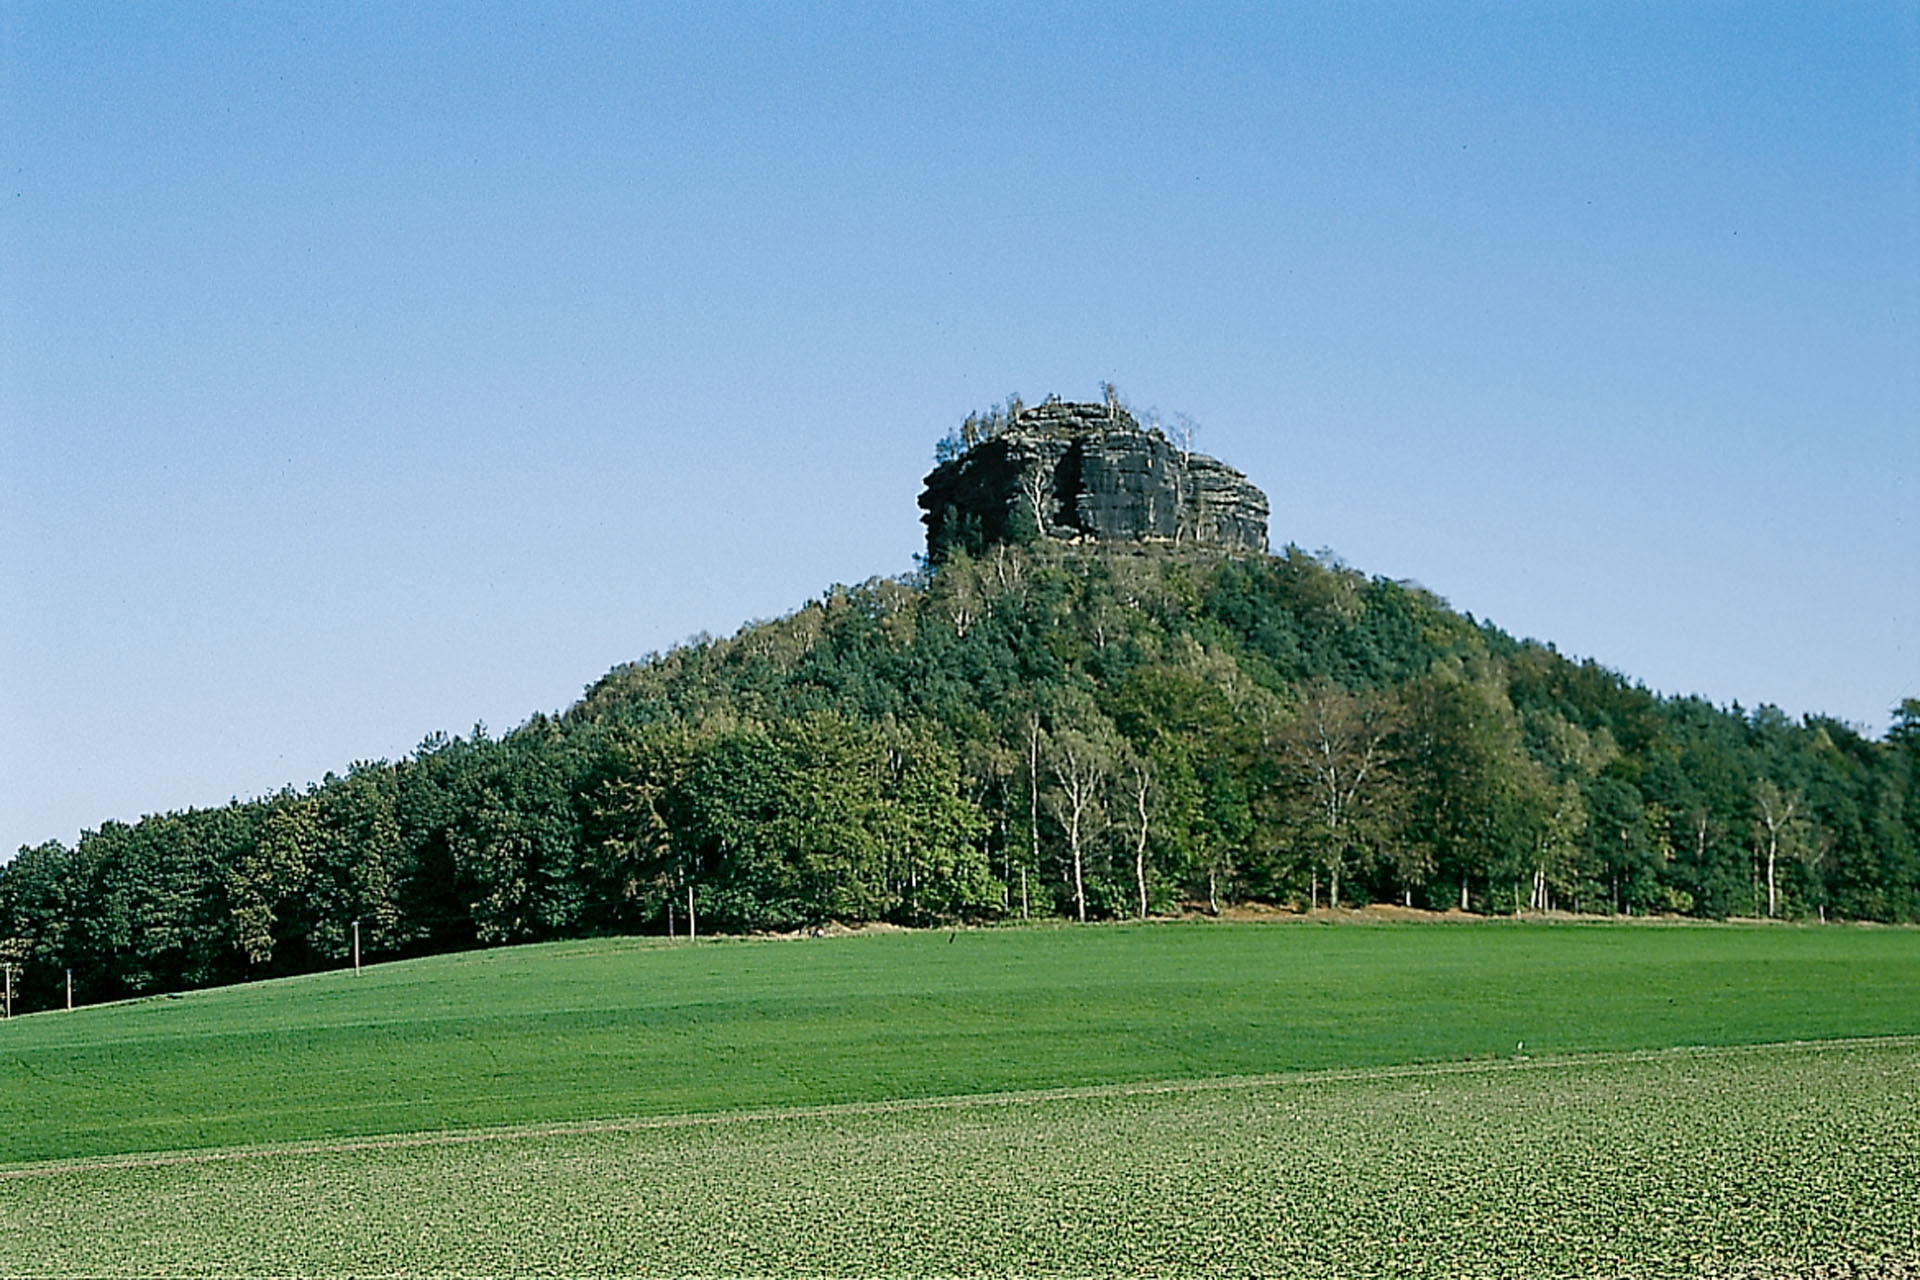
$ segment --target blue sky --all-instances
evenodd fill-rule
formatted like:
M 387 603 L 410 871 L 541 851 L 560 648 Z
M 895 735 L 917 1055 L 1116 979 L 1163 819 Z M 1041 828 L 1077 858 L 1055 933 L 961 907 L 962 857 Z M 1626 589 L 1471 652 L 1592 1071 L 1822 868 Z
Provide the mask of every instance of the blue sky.
M 1090 398 L 1111 378 L 1135 404 L 1193 415 L 1202 447 L 1246 471 L 1273 499 L 1273 541 L 1333 550 L 1366 572 L 1416 579 L 1459 607 L 1674 692 L 1837 715 L 1878 732 L 1920 679 L 1920 11 L 1910 4 L 1095 6 L 98 6 L 17 1 L 0 13 L 0 850 L 147 813 L 259 794 L 484 721 L 498 730 L 566 704 L 607 668 L 692 635 L 791 610 L 833 583 L 908 570 L 921 541 L 914 499 L 940 434 L 1008 392 Z

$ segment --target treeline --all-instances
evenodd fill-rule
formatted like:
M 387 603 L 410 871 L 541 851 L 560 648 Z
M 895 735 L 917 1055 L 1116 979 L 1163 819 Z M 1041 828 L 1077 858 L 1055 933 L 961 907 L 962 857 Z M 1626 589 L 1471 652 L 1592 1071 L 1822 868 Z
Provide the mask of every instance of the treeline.
M 1095 551 L 1046 544 L 953 554 L 933 573 L 836 589 L 791 615 L 614 669 L 561 716 L 540 715 L 503 736 L 432 737 L 402 761 L 362 763 L 300 791 L 92 829 L 76 842 L 25 848 L 0 871 L 0 952 L 14 967 L 17 1006 L 59 1004 L 68 969 L 84 1002 L 345 964 L 356 920 L 367 959 L 596 933 L 685 931 L 689 903 L 704 931 L 787 930 L 836 921 L 932 922 L 1052 915 L 1084 920 L 1262 901 L 1300 907 L 1386 901 L 1487 913 L 1548 910 L 1902 921 L 1920 919 L 1920 701 L 1904 701 L 1882 742 L 1839 722 L 1653 695 L 1612 672 L 1474 622 L 1414 585 L 1366 576 L 1296 549 L 1255 559 L 1149 549 Z

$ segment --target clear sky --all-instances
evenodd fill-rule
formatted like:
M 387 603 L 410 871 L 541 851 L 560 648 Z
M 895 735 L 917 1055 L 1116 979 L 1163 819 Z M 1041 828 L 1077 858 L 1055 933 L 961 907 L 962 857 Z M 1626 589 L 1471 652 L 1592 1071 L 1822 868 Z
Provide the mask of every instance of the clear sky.
M 922 539 L 914 500 L 939 435 L 1008 392 L 1094 399 L 1099 383 L 1203 424 L 1197 445 L 1243 469 L 1273 500 L 1273 542 L 1331 549 L 1365 572 L 1416 579 L 1458 607 L 1673 692 L 1836 715 L 1880 733 L 1899 698 L 1920 695 L 1920 15 L 1914 3 L 1133 5 L 104 5 L 8 0 L 0 26 L 0 851 L 145 813 L 260 794 L 485 721 L 496 730 L 567 704 L 607 668 L 689 636 L 792 610 L 833 583 L 907 571 Z

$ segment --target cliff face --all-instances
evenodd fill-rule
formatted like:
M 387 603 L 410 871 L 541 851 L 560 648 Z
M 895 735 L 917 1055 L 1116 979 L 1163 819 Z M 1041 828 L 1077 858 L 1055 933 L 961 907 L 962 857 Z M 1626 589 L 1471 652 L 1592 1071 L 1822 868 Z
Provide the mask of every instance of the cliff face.
M 1143 429 L 1125 410 L 1098 404 L 1051 402 L 1022 411 L 1012 424 L 939 466 L 927 477 L 921 499 L 931 559 L 939 560 L 950 546 L 979 547 L 1040 536 L 1066 540 L 1160 541 L 1264 552 L 1267 548 L 1268 500 L 1240 472 L 1204 454 L 1184 453 L 1158 431 Z

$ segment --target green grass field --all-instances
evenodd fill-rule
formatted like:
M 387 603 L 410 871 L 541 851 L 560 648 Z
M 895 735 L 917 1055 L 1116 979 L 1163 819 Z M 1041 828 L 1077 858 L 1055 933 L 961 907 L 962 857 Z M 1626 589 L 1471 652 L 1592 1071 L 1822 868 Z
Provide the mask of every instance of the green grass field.
M 1527 1274 L 1799 1274 L 1841 1264 L 1920 1276 L 1920 930 L 1490 923 L 1417 925 L 1199 924 L 1012 930 L 680 945 L 618 939 L 487 952 L 29 1018 L 0 1027 L 0 1274 L 990 1273 Z

